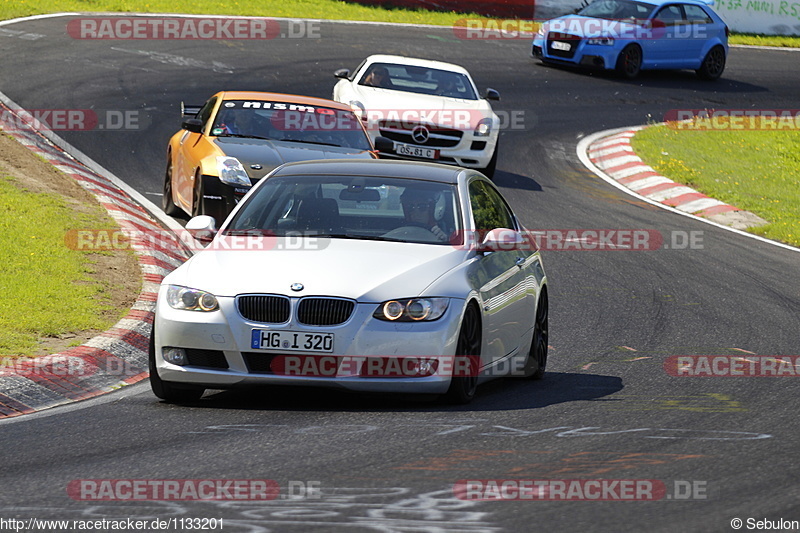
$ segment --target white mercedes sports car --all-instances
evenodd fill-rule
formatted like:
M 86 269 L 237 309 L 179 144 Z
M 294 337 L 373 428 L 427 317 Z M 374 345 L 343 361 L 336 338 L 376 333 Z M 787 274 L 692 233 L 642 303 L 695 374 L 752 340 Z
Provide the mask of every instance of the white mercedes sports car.
M 245 385 L 302 385 L 336 387 L 359 391 L 442 394 L 455 403 L 471 401 L 479 382 L 502 376 L 543 377 L 546 368 L 548 343 L 547 281 L 540 253 L 495 186 L 478 171 L 425 163 L 377 160 L 329 160 L 284 164 L 256 184 L 217 231 L 211 216 L 194 217 L 185 227 L 197 236 L 211 241 L 208 246 L 164 279 L 158 296 L 150 348 L 150 380 L 154 393 L 167 402 L 197 401 L 206 389 L 222 389 Z
M 490 88 L 481 96 L 468 71 L 462 67 L 454 64 L 392 55 L 371 55 L 352 72 L 346 69 L 337 70 L 334 74 L 339 80 L 334 87 L 333 100 L 350 105 L 363 120 L 382 157 L 390 157 L 437 162 L 478 169 L 491 178 L 497 164 L 497 149 L 500 121 L 490 105 L 489 100 L 499 100 L 499 92 Z M 379 142 L 379 136 L 391 139 L 391 143 Z

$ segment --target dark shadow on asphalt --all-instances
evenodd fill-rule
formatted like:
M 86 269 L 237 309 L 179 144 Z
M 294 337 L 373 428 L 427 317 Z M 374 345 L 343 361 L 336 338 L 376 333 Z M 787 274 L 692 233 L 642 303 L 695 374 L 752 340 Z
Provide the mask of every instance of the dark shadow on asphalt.
M 497 169 L 492 180 L 495 185 L 502 187 L 539 192 L 543 190 L 540 184 L 534 179 L 530 177 Z
M 693 70 L 644 70 L 633 80 L 625 79 L 612 70 L 604 70 L 586 69 L 565 65 L 554 65 L 538 63 L 539 67 L 557 70 L 588 78 L 594 77 L 622 85 L 672 89 L 694 90 L 700 93 L 738 93 L 769 92 L 766 87 L 743 82 L 727 77 L 725 73 L 716 81 L 709 81 L 700 79 Z
M 185 404 L 185 407 L 205 409 L 271 411 L 400 412 L 472 412 L 532 409 L 570 402 L 595 401 L 622 390 L 623 384 L 620 377 L 589 374 L 551 372 L 541 381 L 511 378 L 497 379 L 479 386 L 474 400 L 469 405 L 449 405 L 434 395 L 409 395 L 362 393 L 311 387 L 257 387 L 218 391 L 208 391 L 200 401 Z

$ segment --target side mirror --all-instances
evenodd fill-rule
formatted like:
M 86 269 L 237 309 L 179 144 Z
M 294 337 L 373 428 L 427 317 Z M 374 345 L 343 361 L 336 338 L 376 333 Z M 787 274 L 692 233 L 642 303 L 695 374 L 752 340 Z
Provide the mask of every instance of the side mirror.
M 334 72 L 334 76 L 337 78 L 344 79 L 348 79 L 350 74 L 350 73 L 349 69 L 346 69 L 342 68 L 344 69 L 339 69 Z
M 182 129 L 195 133 L 202 133 L 203 123 L 200 119 L 193 118 L 183 119 L 182 125 Z
M 500 95 L 498 91 L 494 89 L 490 88 L 487 88 L 484 97 L 487 100 L 499 101 L 500 99 Z
M 527 243 L 521 233 L 515 230 L 506 228 L 497 228 L 488 232 L 481 243 L 477 247 L 477 252 L 484 252 L 507 251 L 519 249 L 526 247 Z
M 212 241 L 217 232 L 216 223 L 213 217 L 206 215 L 200 215 L 190 219 L 185 226 L 186 229 L 192 237 L 202 244 L 206 245 Z
M 376 149 L 380 152 L 389 153 L 394 153 L 394 142 L 386 137 L 378 136 L 375 140 L 374 144 Z

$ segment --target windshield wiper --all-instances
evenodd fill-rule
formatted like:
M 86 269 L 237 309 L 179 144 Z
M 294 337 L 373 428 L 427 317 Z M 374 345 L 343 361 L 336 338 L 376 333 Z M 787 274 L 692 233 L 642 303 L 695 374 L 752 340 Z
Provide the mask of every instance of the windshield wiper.
M 332 233 L 318 233 L 320 234 L 307 235 L 311 237 L 328 238 L 336 238 L 356 240 L 369 240 L 393 242 L 406 242 L 399 239 L 388 238 L 381 236 L 357 235 L 350 234 Z
M 228 133 L 217 135 L 217 137 L 227 137 L 246 138 L 250 138 L 264 140 L 276 140 L 271 138 L 261 136 L 244 134 Z
M 343 147 L 339 144 L 321 142 L 308 140 L 294 139 L 285 138 L 283 139 L 275 139 L 284 142 L 291 142 L 322 145 L 328 146 Z

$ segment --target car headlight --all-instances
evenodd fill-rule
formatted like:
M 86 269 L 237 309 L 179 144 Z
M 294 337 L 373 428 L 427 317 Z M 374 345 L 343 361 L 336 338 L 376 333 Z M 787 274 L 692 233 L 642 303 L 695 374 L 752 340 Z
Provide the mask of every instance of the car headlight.
M 487 136 L 490 134 L 492 126 L 492 118 L 484 118 L 479 122 L 474 131 L 474 135 L 478 137 L 482 137 Z
M 174 285 L 169 285 L 167 293 L 167 301 L 170 306 L 175 309 L 207 312 L 217 310 L 219 307 L 217 299 L 214 295 L 205 291 Z
M 237 158 L 226 156 L 217 156 L 216 160 L 219 173 L 220 180 L 225 183 L 236 186 L 251 187 L 251 182 L 244 168 Z
M 400 299 L 387 301 L 380 304 L 373 314 L 374 317 L 381 320 L 392 321 L 412 322 L 419 321 L 431 321 L 436 320 L 442 316 L 447 309 L 449 301 L 447 298 L 412 298 L 408 299 Z
M 614 38 L 608 37 L 596 37 L 587 39 L 587 44 L 592 45 L 612 46 L 615 42 Z

